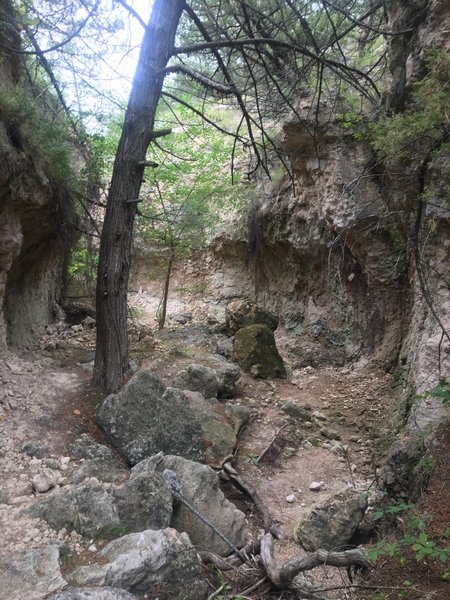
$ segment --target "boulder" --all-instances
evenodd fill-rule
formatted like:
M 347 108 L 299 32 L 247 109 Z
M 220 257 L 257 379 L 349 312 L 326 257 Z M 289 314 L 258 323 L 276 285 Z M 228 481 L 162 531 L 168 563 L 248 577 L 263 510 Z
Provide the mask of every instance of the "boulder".
M 230 398 L 234 397 L 235 391 L 235 385 L 239 378 L 241 373 L 239 366 L 218 354 L 213 354 L 208 361 L 209 366 L 215 370 L 218 381 L 218 398 Z
M 216 465 L 234 450 L 236 443 L 236 436 L 232 421 L 220 403 L 212 399 L 207 400 L 199 393 L 170 388 L 166 390 L 161 382 L 153 373 L 144 370 L 137 373 L 124 387 L 119 393 L 107 397 L 99 411 L 97 420 L 114 447 L 133 465 L 145 458 L 161 451 L 182 456 L 189 459 Z
M 117 508 L 120 524 L 129 532 L 136 532 L 151 529 L 161 529 L 170 525 L 172 514 L 172 496 L 160 473 L 150 473 L 147 475 L 133 478 L 120 487 L 115 488 L 112 492 Z
M 60 571 L 60 547 L 56 545 L 50 545 L 42 548 L 29 550 L 0 557 L 0 599 L 5 600 L 41 600 L 49 594 L 66 586 L 66 582 Z
M 286 378 L 286 373 L 283 361 L 276 347 L 274 335 L 272 331 L 265 325 L 256 324 L 239 329 L 235 335 L 234 340 L 234 359 L 243 370 L 256 378 Z
M 219 476 L 214 470 L 207 466 L 176 456 L 164 456 L 160 454 L 143 461 L 135 466 L 132 471 L 132 478 L 141 477 L 146 473 L 150 473 L 156 469 L 159 473 L 169 469 L 175 472 L 181 485 L 182 497 L 236 546 L 240 547 L 244 545 L 246 532 L 245 523 L 245 515 L 226 499 L 219 487 Z M 186 532 L 194 546 L 201 548 L 205 548 L 225 557 L 230 554 L 230 548 L 216 534 L 183 504 L 177 503 L 174 508 L 171 526 L 180 532 Z
M 56 531 L 64 528 L 69 531 L 74 530 L 86 537 L 92 537 L 97 534 L 103 529 L 119 521 L 117 509 L 113 497 L 100 484 L 83 484 L 66 492 L 62 492 L 35 504 L 29 510 L 30 514 L 35 517 L 44 518 Z
M 232 336 L 240 329 L 255 324 L 266 325 L 270 330 L 275 331 L 278 326 L 278 318 L 273 314 L 248 300 L 242 299 L 231 302 L 227 305 L 225 316 L 228 329 Z
M 328 498 L 308 511 L 294 529 L 294 536 L 297 542 L 301 544 L 306 551 L 312 552 L 318 549 L 333 550 L 339 550 L 347 545 L 355 532 L 368 506 L 366 496 L 351 489 L 349 489 Z
M 63 591 L 61 591 L 47 598 L 47 600 L 137 600 L 135 596 L 125 590 L 109 587 L 103 587 L 99 588 L 69 588 Z
M 217 398 L 219 385 L 218 384 L 218 378 L 215 370 L 203 365 L 196 364 L 192 364 L 178 373 L 175 378 L 173 387 L 183 390 L 187 390 L 201 393 L 206 398 Z
M 208 588 L 203 573 L 203 566 L 187 535 L 170 528 L 160 530 L 149 530 L 124 536 L 108 544 L 99 554 L 103 563 L 80 567 L 67 577 L 71 584 L 79 587 L 92 586 L 106 586 L 123 589 L 138 595 L 146 594 L 150 597 L 166 597 L 172 600 L 202 600 L 208 596 Z

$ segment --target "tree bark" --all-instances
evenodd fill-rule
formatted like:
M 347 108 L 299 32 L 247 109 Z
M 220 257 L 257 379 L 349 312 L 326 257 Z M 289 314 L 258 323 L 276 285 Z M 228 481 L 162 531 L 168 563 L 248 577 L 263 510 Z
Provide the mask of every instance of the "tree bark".
M 116 392 L 121 386 L 125 377 L 129 371 L 127 321 L 127 300 L 132 244 L 132 236 L 137 204 L 145 166 L 137 164 L 145 160 L 147 149 L 152 138 L 155 114 L 164 81 L 164 71 L 173 49 L 175 36 L 185 0 L 155 0 L 149 23 L 145 31 L 139 58 L 126 113 L 123 128 L 116 155 L 101 238 L 96 297 L 97 337 L 94 373 L 94 382 L 109 392 Z
M 166 319 L 167 311 L 167 307 L 169 291 L 170 282 L 175 255 L 175 249 L 171 248 L 167 266 L 166 273 L 163 295 L 161 306 L 161 313 L 158 320 L 158 326 L 160 330 L 164 328 Z

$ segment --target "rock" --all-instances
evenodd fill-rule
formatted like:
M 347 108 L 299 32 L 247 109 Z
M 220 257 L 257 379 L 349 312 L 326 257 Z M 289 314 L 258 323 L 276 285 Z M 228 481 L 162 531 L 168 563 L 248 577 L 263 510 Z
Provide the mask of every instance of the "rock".
M 187 312 L 185 313 L 179 313 L 172 315 L 168 316 L 170 320 L 180 324 L 184 325 L 192 321 L 193 317 L 192 313 Z
M 319 491 L 323 488 L 324 484 L 324 482 L 323 481 L 319 482 L 314 481 L 310 483 L 309 488 L 312 491 Z
M 291 503 L 295 503 L 296 501 L 296 496 L 293 494 L 289 494 L 291 495 L 286 496 L 286 502 Z
M 41 458 L 45 457 L 49 451 L 47 447 L 41 442 L 28 442 L 22 446 L 22 452 L 23 452 L 32 457 Z
M 301 544 L 306 551 L 312 552 L 318 549 L 337 550 L 347 545 L 355 532 L 368 506 L 367 499 L 364 495 L 353 490 L 349 489 L 329 497 L 320 504 L 314 507 L 304 515 L 301 521 L 295 526 L 294 535 L 297 542 Z
M 302 420 L 311 420 L 311 411 L 307 410 L 303 407 L 298 405 L 290 399 L 281 407 L 281 411 L 290 416 Z
M 330 440 L 340 440 L 341 437 L 339 433 L 335 429 L 328 427 L 322 427 L 324 426 L 320 427 L 320 434 L 324 437 Z
M 46 492 L 57 485 L 61 477 L 60 472 L 55 470 L 49 469 L 44 469 L 32 477 L 31 482 L 34 490 L 39 493 L 43 493 Z
M 386 490 L 390 497 L 400 502 L 415 500 L 420 496 L 430 475 L 422 466 L 428 462 L 422 460 L 426 452 L 425 442 L 423 436 L 417 435 L 400 440 L 393 444 L 386 459 L 385 463 L 380 470 L 379 477 L 379 482 L 380 488 Z
M 97 442 L 88 434 L 85 433 L 81 435 L 71 444 L 70 449 L 74 456 L 85 461 L 70 475 L 70 482 L 77 484 L 83 482 L 86 478 L 95 477 L 100 481 L 109 482 L 116 482 L 125 478 L 128 476 L 128 470 L 113 451 L 108 447 Z
M 172 496 L 160 473 L 147 473 L 149 474 L 133 478 L 123 485 L 113 490 L 112 494 L 115 500 L 121 525 L 125 527 L 128 532 L 136 532 L 148 529 L 161 529 L 169 526 L 172 518 Z
M 118 513 L 112 496 L 100 484 L 84 484 L 66 492 L 62 492 L 35 504 L 29 510 L 30 516 L 44 518 L 56 531 L 64 528 L 69 531 L 74 530 L 84 536 L 93 537 L 106 527 L 117 524 L 119 520 Z
M 166 469 L 174 471 L 179 479 L 183 496 L 195 509 L 211 523 L 237 547 L 244 546 L 246 533 L 245 522 L 245 515 L 226 499 L 219 487 L 219 475 L 210 467 L 176 456 L 163 456 L 161 454 L 143 461 L 134 467 L 132 477 L 155 470 L 162 472 Z M 186 507 L 179 502 L 174 508 L 171 526 L 181 532 L 186 532 L 193 544 L 197 547 L 205 548 L 223 556 L 230 554 L 230 548 L 214 532 Z
M 206 401 L 200 393 L 170 388 L 166 390 L 160 380 L 152 372 L 143 370 L 137 373 L 124 387 L 119 393 L 106 398 L 96 419 L 116 449 L 133 465 L 144 458 L 152 455 L 159 451 L 168 452 L 193 460 L 217 464 L 233 451 L 236 444 L 236 437 L 232 423 L 220 403 L 212 399 Z
M 6 488 L 1 488 L 0 491 L 0 504 L 8 504 L 9 502 L 9 497 L 8 490 L 4 489 Z
M 60 571 L 60 547 L 56 545 L 50 545 L 42 548 L 25 551 L 0 557 L 0 600 L 41 600 L 49 594 L 64 587 L 67 584 Z
M 99 588 L 69 588 L 63 591 L 61 591 L 47 598 L 47 600 L 137 600 L 135 596 L 125 590 L 109 587 L 103 587 Z
M 222 356 L 227 359 L 232 359 L 233 353 L 233 343 L 232 339 L 228 338 L 222 338 L 224 339 L 219 339 L 217 342 L 217 354 Z
M 183 390 L 187 390 L 201 393 L 206 398 L 217 398 L 218 390 L 218 378 L 216 372 L 212 369 L 206 366 L 197 364 L 192 364 L 178 373 L 175 378 L 173 387 Z
M 94 329 L 96 323 L 95 319 L 89 316 L 88 316 L 82 321 L 81 325 L 83 326 L 83 329 Z
M 267 326 L 270 330 L 275 331 L 278 326 L 278 318 L 268 311 L 259 307 L 254 303 L 244 299 L 231 302 L 227 305 L 225 316 L 228 329 L 231 335 L 234 335 L 238 330 L 251 325 L 257 324 Z
M 257 378 L 286 378 L 286 373 L 283 361 L 277 350 L 273 333 L 266 325 L 255 324 L 241 329 L 235 334 L 234 343 L 234 359 L 243 370 Z
M 215 370 L 218 380 L 218 398 L 230 398 L 234 397 L 235 391 L 235 385 L 239 378 L 241 373 L 239 366 L 236 364 L 227 360 L 218 354 L 214 354 L 208 361 L 210 366 Z
M 180 534 L 173 529 L 167 528 L 163 530 L 149 530 L 124 536 L 108 544 L 100 553 L 104 563 L 77 568 L 68 578 L 72 585 L 81 586 L 107 586 L 124 589 L 136 594 L 146 594 L 152 598 L 161 596 L 176 600 L 202 600 L 208 596 L 208 589 L 203 574 L 202 563 L 186 534 Z
M 250 411 L 247 407 L 238 404 L 224 403 L 223 407 L 227 415 L 232 421 L 234 428 L 235 434 L 237 435 L 243 426 L 246 425 L 250 416 Z

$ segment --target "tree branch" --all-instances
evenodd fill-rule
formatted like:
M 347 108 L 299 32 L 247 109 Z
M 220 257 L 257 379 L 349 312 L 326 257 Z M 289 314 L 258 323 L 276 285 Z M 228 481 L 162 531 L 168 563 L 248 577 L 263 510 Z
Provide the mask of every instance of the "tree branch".
M 180 64 L 167 67 L 164 72 L 165 74 L 174 73 L 180 73 L 184 74 L 188 76 L 192 79 L 198 82 L 202 85 L 208 88 L 218 92 L 224 95 L 228 95 L 236 93 L 232 87 L 224 85 L 211 79 L 197 71 L 185 65 Z

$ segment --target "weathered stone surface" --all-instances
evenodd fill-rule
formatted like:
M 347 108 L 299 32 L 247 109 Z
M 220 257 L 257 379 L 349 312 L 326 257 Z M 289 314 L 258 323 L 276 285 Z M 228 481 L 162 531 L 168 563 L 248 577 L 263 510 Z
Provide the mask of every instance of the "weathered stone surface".
M 183 496 L 195 509 L 211 523 L 237 547 L 244 546 L 246 530 L 244 514 L 226 499 L 219 487 L 219 478 L 217 473 L 209 467 L 177 456 L 168 456 L 156 455 L 137 464 L 133 469 L 133 477 L 141 477 L 143 473 L 150 473 L 155 469 L 160 472 L 169 469 L 175 472 L 180 482 Z M 171 526 L 181 532 L 186 532 L 194 545 L 200 548 L 206 548 L 218 554 L 226 556 L 230 553 L 230 548 L 214 532 L 186 507 L 179 502 L 174 508 Z
M 60 548 L 56 545 L 50 545 L 46 547 L 0 557 L 0 600 L 41 600 L 49 594 L 64 587 L 67 584 L 60 571 Z
M 201 393 L 206 398 L 217 398 L 219 385 L 217 375 L 215 371 L 209 367 L 197 364 L 192 364 L 178 373 L 174 380 L 173 387 L 183 390 L 187 390 Z
M 379 475 L 380 485 L 388 492 L 390 496 L 398 501 L 415 500 L 419 497 L 428 478 L 430 473 L 424 473 L 420 466 L 421 459 L 424 457 L 426 450 L 423 436 L 415 435 L 405 439 L 397 441 L 391 448 L 384 464 L 380 471 Z
M 241 329 L 235 334 L 234 343 L 234 359 L 243 370 L 257 378 L 284 378 L 286 373 L 283 361 L 277 350 L 273 333 L 266 325 L 255 324 Z
M 218 380 L 218 398 L 232 398 L 235 393 L 235 386 L 240 376 L 241 372 L 239 366 L 235 363 L 231 362 L 219 354 L 215 354 L 209 359 L 208 363 L 216 372 Z M 231 352 L 229 358 L 231 358 L 232 354 Z
M 52 469 L 45 468 L 40 471 L 36 475 L 32 477 L 31 483 L 35 491 L 39 493 L 43 493 L 47 491 L 56 486 L 58 482 L 61 478 L 60 472 Z
M 169 527 L 172 515 L 172 496 L 161 475 L 157 473 L 150 473 L 144 476 L 135 477 L 112 492 L 116 505 L 120 522 L 129 533 L 152 529 L 157 529 Z
M 201 600 L 207 596 L 208 590 L 203 574 L 203 569 L 201 561 L 191 544 L 186 534 L 180 534 L 173 529 L 167 528 L 163 530 L 149 530 L 124 536 L 108 544 L 100 553 L 106 564 L 86 566 L 79 568 L 67 577 L 72 585 L 81 586 L 108 586 L 122 588 L 136 594 L 148 594 L 151 598 L 160 595 L 176 600 Z
M 337 550 L 347 545 L 358 526 L 367 508 L 367 498 L 360 493 L 350 489 L 328 498 L 307 512 L 299 523 L 295 526 L 294 533 L 296 541 L 302 545 L 304 549 L 311 552 L 318 549 Z
M 312 412 L 311 409 L 308 410 L 292 401 L 293 400 L 289 400 L 281 407 L 281 411 L 290 416 L 297 419 L 302 420 L 311 420 L 312 416 Z
M 47 600 L 136 600 L 136 596 L 133 595 L 125 590 L 109 587 L 102 587 L 100 588 L 69 588 L 63 591 L 61 591 L 47 598 Z
M 109 482 L 116 482 L 122 480 L 128 476 L 128 471 L 123 462 L 119 460 L 118 456 L 108 447 L 95 441 L 89 434 L 85 433 L 78 437 L 70 447 L 71 453 L 76 457 L 85 461 L 70 475 L 69 482 L 77 484 L 83 482 L 86 478 L 95 477 L 100 481 Z
M 132 465 L 160 451 L 183 456 L 192 460 L 217 464 L 234 449 L 236 442 L 234 424 L 220 403 L 212 399 L 207 400 L 199 393 L 170 388 L 164 391 L 164 386 L 155 375 L 147 371 L 139 371 L 119 393 L 108 397 L 102 406 L 98 415 L 98 422 L 116 448 Z
M 118 513 L 112 496 L 100 484 L 86 484 L 74 488 L 66 492 L 62 492 L 35 504 L 30 509 L 30 514 L 35 517 L 40 517 L 44 519 L 54 528 L 58 530 L 64 528 L 69 531 L 74 530 L 86 537 L 92 537 L 103 528 L 119 521 Z
M 240 329 L 251 325 L 258 324 L 265 325 L 274 332 L 278 326 L 278 318 L 273 314 L 248 300 L 242 299 L 231 302 L 227 305 L 226 312 L 226 322 L 230 333 L 233 335 Z

